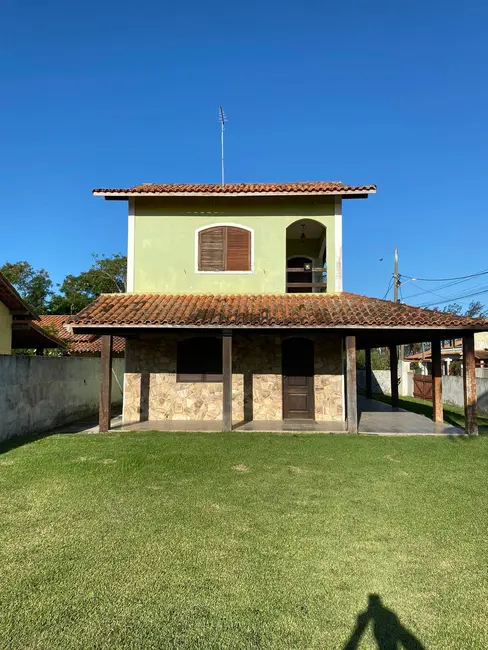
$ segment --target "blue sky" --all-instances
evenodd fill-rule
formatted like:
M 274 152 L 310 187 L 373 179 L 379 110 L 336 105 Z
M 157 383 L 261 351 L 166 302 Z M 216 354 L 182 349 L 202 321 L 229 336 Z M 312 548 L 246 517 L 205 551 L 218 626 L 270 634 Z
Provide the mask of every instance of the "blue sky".
M 3 0 L 0 27 L 0 122 L 2 214 L 0 262 L 26 259 L 37 267 L 45 267 L 56 281 L 89 267 L 92 252 L 109 254 L 126 250 L 126 206 L 90 196 L 92 187 L 126 186 L 143 182 L 218 182 L 220 147 L 217 108 L 222 103 L 229 119 L 226 135 L 226 181 L 341 180 L 350 184 L 377 183 L 379 193 L 366 201 L 347 201 L 344 206 L 344 265 L 346 290 L 382 297 L 388 285 L 396 244 L 400 250 L 400 270 L 407 275 L 442 278 L 470 274 L 487 268 L 488 223 L 486 204 L 488 87 L 486 83 L 488 6 L 481 1 L 463 3 L 374 1 L 328 2 L 179 2 L 86 0 L 82 3 Z M 411 282 L 403 295 L 415 293 Z M 425 303 L 429 294 L 412 300 Z M 440 294 L 453 295 L 455 287 Z

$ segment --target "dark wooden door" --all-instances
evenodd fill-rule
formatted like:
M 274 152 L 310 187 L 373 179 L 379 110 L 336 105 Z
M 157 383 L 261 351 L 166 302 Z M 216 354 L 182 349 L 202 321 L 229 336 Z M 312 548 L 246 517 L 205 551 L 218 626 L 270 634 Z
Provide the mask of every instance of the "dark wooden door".
M 284 341 L 282 347 L 283 396 L 283 413 L 284 419 L 314 419 L 314 343 L 308 339 L 300 338 L 292 338 Z

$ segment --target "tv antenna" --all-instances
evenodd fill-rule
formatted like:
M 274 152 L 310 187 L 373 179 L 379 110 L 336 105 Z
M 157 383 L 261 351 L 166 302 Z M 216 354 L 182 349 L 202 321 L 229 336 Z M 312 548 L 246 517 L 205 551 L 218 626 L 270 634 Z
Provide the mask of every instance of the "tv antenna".
M 221 184 L 224 188 L 224 137 L 225 123 L 227 122 L 227 118 L 222 106 L 219 106 L 219 120 L 221 124 Z

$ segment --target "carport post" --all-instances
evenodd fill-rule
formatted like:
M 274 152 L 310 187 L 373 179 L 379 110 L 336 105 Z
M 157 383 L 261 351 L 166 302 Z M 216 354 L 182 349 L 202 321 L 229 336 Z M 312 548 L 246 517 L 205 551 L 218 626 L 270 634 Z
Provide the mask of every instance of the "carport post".
M 471 332 L 463 335 L 463 372 L 464 394 L 465 424 L 465 430 L 470 435 L 478 435 L 478 430 L 476 414 L 477 406 L 477 392 L 475 366 L 474 334 Z
M 346 360 L 346 397 L 347 419 L 347 431 L 354 434 L 358 433 L 358 420 L 357 397 L 356 355 L 356 336 L 345 336 Z
M 101 335 L 100 383 L 99 414 L 99 432 L 106 432 L 110 429 L 111 415 L 111 394 L 112 372 L 112 335 L 108 334 Z
M 390 359 L 390 368 L 391 390 L 391 402 L 393 407 L 398 407 L 399 401 L 398 371 L 398 353 L 396 345 L 389 345 Z
M 232 330 L 224 330 L 222 334 L 223 356 L 223 412 L 222 429 L 224 432 L 228 432 L 232 430 Z
M 432 388 L 433 410 L 433 421 L 436 423 L 443 423 L 443 418 L 442 386 L 442 374 L 441 351 L 441 340 L 432 340 L 431 345 L 432 371 Z
M 365 382 L 366 398 L 372 399 L 372 375 L 371 352 L 371 348 L 365 348 Z

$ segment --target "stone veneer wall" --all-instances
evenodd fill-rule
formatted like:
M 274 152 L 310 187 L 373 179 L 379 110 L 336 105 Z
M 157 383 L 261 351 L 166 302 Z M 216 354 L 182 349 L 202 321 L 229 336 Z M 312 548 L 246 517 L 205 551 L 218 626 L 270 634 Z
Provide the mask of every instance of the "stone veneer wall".
M 191 335 L 180 332 L 168 331 L 161 337 L 151 337 L 126 341 L 126 368 L 124 384 L 124 422 L 135 422 L 143 420 L 218 420 L 222 418 L 222 383 L 176 382 L 176 363 L 177 341 Z M 233 339 L 233 421 L 282 420 L 281 335 L 271 334 L 235 333 Z M 315 347 L 315 414 L 317 420 L 343 420 L 342 344 L 339 338 L 325 338 L 321 335 L 314 335 Z

